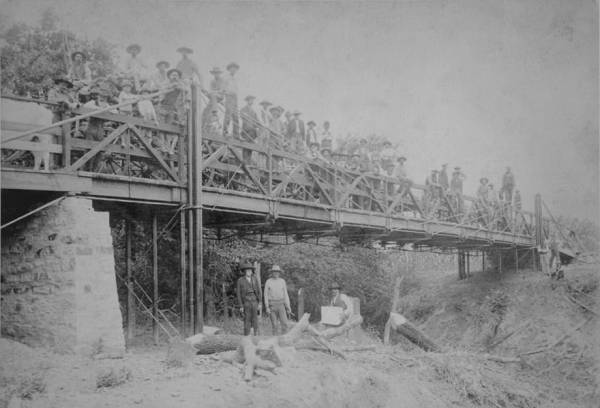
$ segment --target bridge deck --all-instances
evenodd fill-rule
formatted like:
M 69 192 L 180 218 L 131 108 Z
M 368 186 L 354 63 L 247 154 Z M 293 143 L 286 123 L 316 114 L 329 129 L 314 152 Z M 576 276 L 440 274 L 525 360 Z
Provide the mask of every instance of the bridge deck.
M 43 144 L 27 138 L 15 139 L 15 135 L 37 127 L 2 118 L 2 189 L 61 192 L 114 201 L 125 200 L 161 205 L 192 206 L 188 201 L 189 179 L 194 179 L 189 162 L 202 177 L 201 203 L 205 225 L 243 229 L 250 233 L 312 233 L 320 236 L 331 234 L 344 236 L 351 240 L 355 237 L 439 247 L 514 246 L 527 249 L 535 244 L 532 213 L 516 210 L 506 203 L 485 203 L 468 196 L 458 196 L 442 190 L 440 186 L 423 186 L 381 175 L 358 173 L 321 161 L 316 161 L 282 150 L 236 140 L 205 136 L 201 144 L 202 158 L 194 163 L 192 142 L 187 136 L 191 123 L 187 127 L 161 126 L 128 116 L 101 113 L 92 117 L 88 124 L 75 117 L 70 123 L 59 128 L 49 128 L 37 134 L 48 135 Z M 53 164 L 48 172 L 37 169 L 36 163 L 44 152 L 50 152 Z M 89 137 L 91 124 L 97 132 L 95 137 Z M 90 113 L 82 109 L 77 114 Z

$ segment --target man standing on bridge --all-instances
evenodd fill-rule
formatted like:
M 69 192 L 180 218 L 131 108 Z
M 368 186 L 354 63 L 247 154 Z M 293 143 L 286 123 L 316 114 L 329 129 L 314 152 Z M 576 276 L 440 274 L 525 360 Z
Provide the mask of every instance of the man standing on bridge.
M 226 78 L 224 83 L 225 111 L 223 127 L 225 135 L 230 135 L 237 139 L 239 136 L 238 96 L 238 87 L 235 75 L 240 67 L 237 63 L 233 62 L 228 64 L 226 68 L 229 74 Z M 229 130 L 229 126 L 232 122 L 232 130 L 230 134 Z
M 461 167 L 455 167 L 450 184 L 450 189 L 452 194 L 455 198 L 458 212 L 460 215 L 463 211 L 464 206 L 463 195 L 463 182 L 466 177 L 461 171 Z
M 447 163 L 442 164 L 441 172 L 440 170 L 438 181 L 444 193 L 448 190 L 449 186 L 449 180 L 447 170 Z
M 513 202 L 512 201 L 513 192 L 515 184 L 515 179 L 510 167 L 507 167 L 502 179 L 502 187 L 500 191 L 500 198 L 509 203 Z
M 238 279 L 236 293 L 240 307 L 240 311 L 244 317 L 244 335 L 249 335 L 252 327 L 254 329 L 254 335 L 258 335 L 259 328 L 258 323 L 258 314 L 261 308 L 262 291 L 260 283 L 257 278 L 253 275 L 254 267 L 251 263 L 245 263 L 240 266 L 240 269 L 244 275 Z

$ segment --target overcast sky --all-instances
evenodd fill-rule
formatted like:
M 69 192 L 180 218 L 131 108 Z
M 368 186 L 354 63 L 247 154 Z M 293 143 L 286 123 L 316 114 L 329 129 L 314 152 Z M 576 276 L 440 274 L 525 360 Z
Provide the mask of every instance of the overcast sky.
M 538 191 L 555 213 L 597 219 L 599 186 L 598 149 L 598 10 L 595 0 L 444 1 L 346 2 L 269 2 L 125 1 L 0 0 L 0 11 L 12 20 L 36 21 L 44 7 L 52 6 L 61 14 L 63 26 L 91 39 L 101 36 L 120 46 L 119 55 L 127 44 L 137 42 L 143 46 L 142 57 L 152 63 L 162 58 L 177 63 L 176 47 L 184 45 L 194 48 L 194 58 L 209 81 L 208 69 L 235 61 L 240 64 L 239 81 L 242 94 L 250 93 L 304 113 L 304 120 L 331 121 L 334 135 L 378 133 L 386 136 L 402 147 L 412 178 L 421 183 L 430 169 L 445 163 L 462 166 L 468 178 L 465 191 L 472 194 L 483 174 L 498 185 L 506 164 L 513 168 L 527 208 L 532 208 L 533 196 Z

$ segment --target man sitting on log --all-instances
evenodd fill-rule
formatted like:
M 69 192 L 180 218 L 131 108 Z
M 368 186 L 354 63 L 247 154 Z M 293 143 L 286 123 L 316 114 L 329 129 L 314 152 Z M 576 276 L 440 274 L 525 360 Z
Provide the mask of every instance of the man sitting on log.
M 240 311 L 244 317 L 244 334 L 245 336 L 250 334 L 250 329 L 254 327 L 254 335 L 258 335 L 259 328 L 258 325 L 258 314 L 261 308 L 262 292 L 260 283 L 257 278 L 253 275 L 254 267 L 251 263 L 245 263 L 240 266 L 240 269 L 244 275 L 238 279 L 237 286 L 237 296 L 240 307 Z
M 351 299 L 346 295 L 341 292 L 341 285 L 335 281 L 330 287 L 331 295 L 329 306 L 337 307 L 341 309 L 341 313 L 340 318 L 341 323 L 339 325 L 343 324 L 353 313 L 353 304 Z

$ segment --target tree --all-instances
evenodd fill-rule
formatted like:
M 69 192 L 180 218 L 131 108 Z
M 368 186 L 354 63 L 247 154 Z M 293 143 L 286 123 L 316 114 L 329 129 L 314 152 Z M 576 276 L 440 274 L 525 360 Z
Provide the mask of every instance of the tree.
M 72 32 L 58 28 L 59 18 L 52 9 L 47 9 L 43 14 L 37 26 L 31 26 L 21 23 L 16 23 L 0 33 L 0 48 L 1 88 L 3 93 L 21 95 L 26 95 L 30 93 L 44 93 L 53 84 L 53 79 L 68 72 L 71 53 L 76 50 L 83 51 L 87 56 L 93 77 L 106 76 L 115 70 L 114 55 L 114 46 L 102 39 L 91 41 L 80 39 Z

